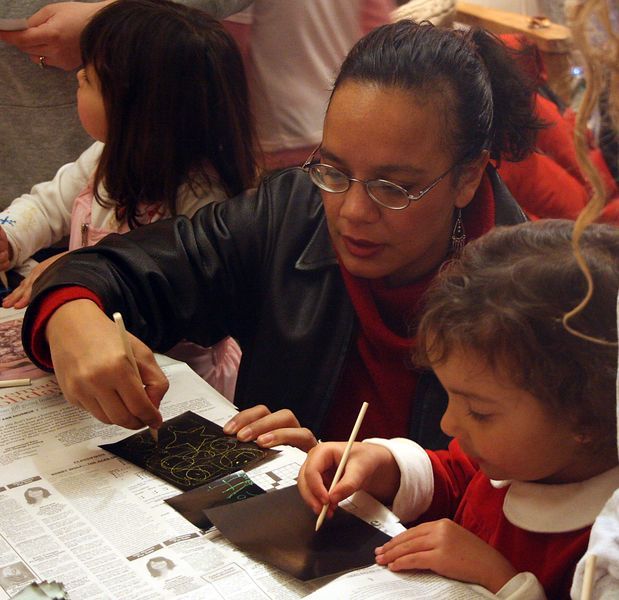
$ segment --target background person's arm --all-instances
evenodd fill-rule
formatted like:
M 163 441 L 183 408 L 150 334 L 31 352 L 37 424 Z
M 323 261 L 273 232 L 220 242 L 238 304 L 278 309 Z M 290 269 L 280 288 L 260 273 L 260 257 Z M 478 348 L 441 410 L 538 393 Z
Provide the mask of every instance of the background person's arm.
M 45 65 L 71 71 L 81 65 L 81 60 L 79 43 L 81 32 L 94 14 L 116 0 L 104 0 L 97 2 L 62 2 L 48 4 L 28 18 L 28 29 L 20 31 L 0 31 L 0 40 L 12 45 L 29 55 L 32 61 L 38 64 L 41 56 L 45 56 Z M 179 3 L 204 10 L 218 19 L 224 18 L 249 6 L 254 0 L 186 0 Z

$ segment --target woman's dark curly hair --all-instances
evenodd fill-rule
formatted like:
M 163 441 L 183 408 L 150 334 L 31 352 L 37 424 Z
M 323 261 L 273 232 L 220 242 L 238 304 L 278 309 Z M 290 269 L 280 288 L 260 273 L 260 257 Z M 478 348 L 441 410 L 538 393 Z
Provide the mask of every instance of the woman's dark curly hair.
M 477 28 L 464 31 L 437 27 L 428 22 L 416 23 L 406 19 L 376 29 L 360 40 L 349 53 L 335 82 L 333 93 L 344 83 L 350 80 L 407 90 L 424 97 L 437 96 L 443 99 L 436 107 L 445 117 L 445 142 L 451 150 L 455 163 L 460 165 L 476 160 L 483 150 L 488 150 L 492 159 L 503 157 L 515 161 L 525 158 L 534 148 L 537 131 L 545 125 L 534 116 L 534 82 L 528 80 L 515 59 L 520 51 L 510 49 L 492 34 Z

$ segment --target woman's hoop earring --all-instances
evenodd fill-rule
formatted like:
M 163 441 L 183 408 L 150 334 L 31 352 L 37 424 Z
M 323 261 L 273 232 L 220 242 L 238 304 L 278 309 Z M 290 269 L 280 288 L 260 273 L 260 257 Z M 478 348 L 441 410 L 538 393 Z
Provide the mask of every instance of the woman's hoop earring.
M 451 236 L 451 253 L 456 256 L 460 254 L 466 243 L 467 238 L 462 217 L 462 211 L 459 207 Z

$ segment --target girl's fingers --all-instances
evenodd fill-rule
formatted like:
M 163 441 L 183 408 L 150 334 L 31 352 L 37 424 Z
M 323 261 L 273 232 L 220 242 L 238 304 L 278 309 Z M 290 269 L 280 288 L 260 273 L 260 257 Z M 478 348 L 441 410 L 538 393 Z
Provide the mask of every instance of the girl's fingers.
M 417 527 L 414 527 L 400 534 L 382 546 L 375 550 L 376 556 L 376 562 L 383 565 L 390 564 L 404 556 L 421 552 L 426 552 L 434 548 L 434 544 L 429 529 L 423 524 Z
M 332 466 L 332 463 L 325 462 L 322 466 L 318 466 L 320 463 L 320 457 L 310 463 L 308 459 L 301 467 L 297 481 L 298 488 L 301 496 L 315 514 L 320 513 L 324 504 L 330 503 L 329 493 L 327 487 L 330 483 L 332 477 L 335 470 Z M 325 445 L 320 443 L 317 449 Z
M 387 564 L 389 569 L 392 571 L 413 570 L 431 570 L 435 562 L 435 554 L 434 550 L 430 550 L 426 551 L 420 551 L 404 555 L 388 563 L 378 563 L 381 564 Z

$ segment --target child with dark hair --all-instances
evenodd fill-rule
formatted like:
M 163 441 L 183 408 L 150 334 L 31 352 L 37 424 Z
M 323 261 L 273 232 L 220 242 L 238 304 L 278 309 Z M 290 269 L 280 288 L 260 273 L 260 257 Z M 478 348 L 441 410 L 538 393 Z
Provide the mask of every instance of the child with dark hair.
M 482 585 L 503 598 L 569 598 L 570 582 L 577 562 L 586 550 L 591 524 L 619 483 L 616 448 L 615 385 L 617 358 L 615 306 L 619 284 L 619 229 L 605 225 L 590 225 L 579 242 L 594 282 L 592 299 L 565 329 L 563 318 L 583 297 L 588 286 L 571 249 L 573 222 L 556 220 L 499 228 L 467 246 L 461 257 L 442 272 L 426 297 L 426 308 L 418 328 L 417 351 L 422 363 L 431 366 L 450 398 L 441 422 L 442 431 L 454 438 L 446 451 L 426 451 L 409 439 L 367 440 L 354 446 L 341 481 L 328 493 L 328 482 L 340 460 L 345 443 L 322 443 L 311 451 L 298 479 L 303 497 L 316 513 L 327 503 L 332 507 L 359 488 L 390 504 L 404 522 L 416 525 L 376 550 L 376 562 L 393 570 L 428 569 L 448 577 Z
M 36 252 L 70 235 L 69 250 L 93 244 L 109 233 L 121 233 L 175 214 L 192 216 L 200 206 L 225 199 L 253 186 L 256 174 L 253 128 L 242 61 L 235 43 L 218 22 L 201 11 L 168 1 L 119 0 L 97 13 L 82 32 L 81 43 L 83 67 L 78 73 L 78 111 L 83 127 L 97 141 L 74 162 L 62 167 L 52 181 L 35 185 L 31 192 L 16 199 L 0 216 L 0 270 L 20 266 Z M 207 352 L 185 346 L 174 355 L 186 361 L 230 398 L 232 396 L 240 352 L 231 339 Z M 33 281 L 57 256 L 39 265 L 2 304 L 22 308 L 28 303 Z M 231 361 L 229 383 L 220 376 L 226 361 Z M 215 382 L 211 378 L 215 364 L 220 366 Z

